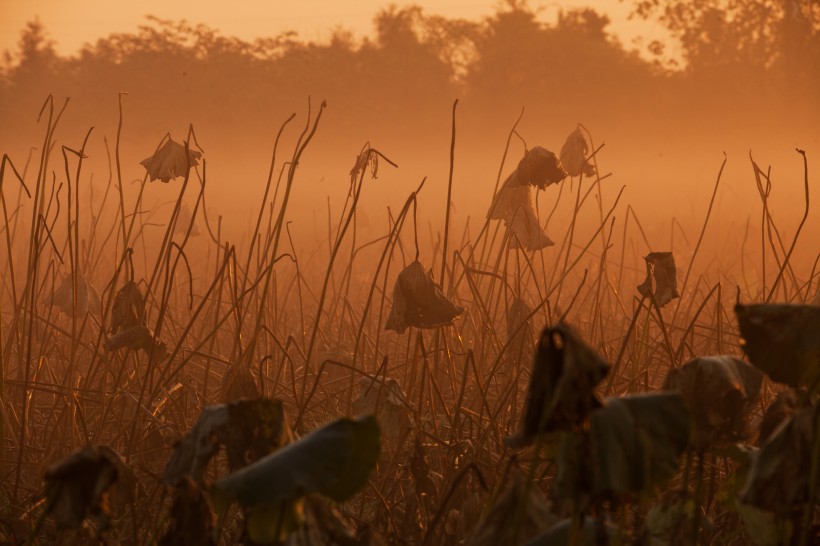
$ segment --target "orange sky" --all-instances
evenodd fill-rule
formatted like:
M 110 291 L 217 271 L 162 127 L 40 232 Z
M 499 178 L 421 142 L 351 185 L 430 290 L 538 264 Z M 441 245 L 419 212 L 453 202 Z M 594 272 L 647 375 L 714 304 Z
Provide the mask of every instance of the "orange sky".
M 387 2 L 382 0 L 286 0 L 233 0 L 229 1 L 197 0 L 0 0 L 0 51 L 14 50 L 22 27 L 27 21 L 39 17 L 55 41 L 59 52 L 73 54 L 85 43 L 114 32 L 133 31 L 148 14 L 171 20 L 185 19 L 193 23 L 204 23 L 227 34 L 246 39 L 275 35 L 286 30 L 296 30 L 303 39 L 323 40 L 335 26 L 353 31 L 358 36 L 367 35 L 371 30 L 372 17 L 378 10 L 391 4 L 402 6 L 415 4 L 423 7 L 426 12 L 452 17 L 477 19 L 492 13 L 501 2 L 494 0 L 424 0 Z M 663 32 L 656 24 L 627 20 L 632 2 L 615 0 L 566 0 L 561 2 L 529 2 L 540 9 L 541 19 L 553 20 L 559 10 L 579 6 L 589 6 L 609 15 L 612 20 L 611 31 L 629 46 L 638 35 L 647 40 L 658 39 Z

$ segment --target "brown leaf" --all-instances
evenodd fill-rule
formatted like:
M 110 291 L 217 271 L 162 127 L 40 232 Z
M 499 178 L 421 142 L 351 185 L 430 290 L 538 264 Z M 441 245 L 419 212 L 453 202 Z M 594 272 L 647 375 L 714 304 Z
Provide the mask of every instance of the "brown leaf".
M 637 287 L 640 294 L 646 297 L 654 296 L 655 301 L 659 307 L 663 307 L 672 300 L 680 296 L 677 290 L 676 271 L 676 267 L 674 257 L 671 252 L 652 252 L 645 257 L 647 275 L 645 281 Z
M 815 491 L 815 503 L 820 495 L 820 487 L 811 487 L 812 464 L 812 455 L 813 447 L 818 441 L 817 435 L 820 430 L 820 407 L 808 407 L 790 418 L 783 426 L 779 427 L 761 448 L 749 473 L 745 489 L 739 497 L 742 502 L 768 511 L 790 516 L 798 505 L 809 501 L 809 491 Z
M 81 274 L 77 279 L 76 295 L 77 301 L 77 311 L 78 317 L 84 316 L 87 312 L 91 312 L 99 314 L 101 310 L 101 300 L 96 290 L 87 281 Z M 69 275 L 64 278 L 59 287 L 54 293 L 53 304 L 66 315 L 71 316 L 74 308 L 73 295 L 73 276 Z
M 508 225 L 510 241 L 510 248 L 523 248 L 527 250 L 538 250 L 555 244 L 547 235 L 545 231 L 540 227 L 534 208 L 530 207 L 520 208 L 513 216 L 512 220 Z
M 610 367 L 597 353 L 583 342 L 574 330 L 563 323 L 555 327 L 543 329 L 533 364 L 522 428 L 516 435 L 508 439 L 507 443 L 513 447 L 522 447 L 529 444 L 538 433 L 555 430 L 571 430 L 580 426 L 594 409 L 601 407 L 601 402 L 593 390 L 606 376 Z
M 554 153 L 540 146 L 536 146 L 528 150 L 520 161 L 516 170 L 518 184 L 525 184 L 536 187 L 540 189 L 545 189 L 548 185 L 556 184 L 566 178 L 567 174 L 559 159 Z
M 532 310 L 522 298 L 515 297 L 506 314 L 507 330 L 507 336 L 510 347 L 516 356 L 518 350 L 523 350 L 524 355 L 530 352 L 532 333 L 532 326 L 529 318 Z
M 108 338 L 105 346 L 107 351 L 111 352 L 126 348 L 134 350 L 143 350 L 146 354 L 151 356 L 154 361 L 158 362 L 165 359 L 167 355 L 167 347 L 164 342 L 156 338 L 152 330 L 143 325 L 138 325 L 130 328 Z
M 108 519 L 107 490 L 118 478 L 118 462 L 111 459 L 108 451 L 103 451 L 96 447 L 88 447 L 70 455 L 47 469 L 44 476 L 46 485 L 47 512 L 54 516 L 58 526 L 77 529 L 88 516 L 96 516 L 105 525 Z
M 783 422 L 794 416 L 797 411 L 797 398 L 794 390 L 791 389 L 778 393 L 775 399 L 766 410 L 760 422 L 758 440 L 758 445 L 764 444 Z
M 413 425 L 411 416 L 405 393 L 397 381 L 391 378 L 384 380 L 380 378 L 374 379 L 365 375 L 359 382 L 359 394 L 352 407 L 353 414 L 357 416 L 372 414 L 376 415 L 381 430 L 384 435 L 395 440 L 399 440 L 405 437 Z
M 259 388 L 255 379 L 245 358 L 239 358 L 229 366 L 223 379 L 222 386 L 220 392 L 220 400 L 223 402 L 233 402 L 242 399 L 249 399 L 256 398 L 260 396 Z
M 127 281 L 117 293 L 113 305 L 111 319 L 110 332 L 114 334 L 145 323 L 145 301 L 137 284 L 133 281 Z
M 708 356 L 695 359 L 678 368 L 669 370 L 664 383 L 664 389 L 678 391 L 683 398 L 692 416 L 694 426 L 692 443 L 699 448 L 745 440 L 749 435 L 748 429 L 750 413 L 759 400 L 763 376 L 760 372 L 748 363 L 730 356 Z
M 547 501 L 537 487 L 528 485 L 520 475 L 515 474 L 490 508 L 481 519 L 466 543 L 469 546 L 488 546 L 521 544 L 547 530 L 558 518 L 551 512 Z
M 820 388 L 820 316 L 820 307 L 808 305 L 788 304 L 765 304 L 745 305 L 737 304 L 735 309 L 742 338 L 741 346 L 752 364 L 767 374 L 772 380 L 794 387 L 808 387 L 814 390 Z
M 586 176 L 594 176 L 595 172 L 594 165 L 585 162 L 587 158 L 588 148 L 586 140 L 580 128 L 576 128 L 573 132 L 569 134 L 560 151 L 560 160 L 561 164 L 570 176 L 578 176 L 583 173 Z
M 532 191 L 529 185 L 519 183 L 517 170 L 505 182 L 496 197 L 488 213 L 488 219 L 502 219 L 509 230 L 510 244 L 511 248 L 524 248 L 528 250 L 537 250 L 555 243 L 548 237 L 539 224 L 533 201 Z
M 171 509 L 171 522 L 170 526 L 159 542 L 159 546 L 190 546 L 197 545 L 210 546 L 214 544 L 212 533 L 213 523 L 212 510 L 207 496 L 193 479 L 184 475 L 176 484 Z
M 190 476 L 197 481 L 201 479 L 208 463 L 222 445 L 226 446 L 229 466 L 233 471 L 265 456 L 291 441 L 291 435 L 285 416 L 281 401 L 264 398 L 258 398 L 251 400 L 240 400 L 233 403 L 208 406 L 203 409 L 196 423 L 177 444 L 174 453 L 167 463 L 163 475 L 163 482 L 174 486 L 183 476 Z
M 149 175 L 151 181 L 159 179 L 163 182 L 168 183 L 171 179 L 187 175 L 189 168 L 199 164 L 198 160 L 202 154 L 189 148 L 186 159 L 185 146 L 176 142 L 169 137 L 164 145 L 152 156 L 140 162 L 145 167 Z
M 385 330 L 393 330 L 400 334 L 404 332 L 408 326 L 429 329 L 452 324 L 453 319 L 463 313 L 463 308 L 455 305 L 446 298 L 441 289 L 433 280 L 431 271 L 426 272 L 420 262 L 414 261 L 399 274 L 394 286 L 392 307 L 385 326 Z

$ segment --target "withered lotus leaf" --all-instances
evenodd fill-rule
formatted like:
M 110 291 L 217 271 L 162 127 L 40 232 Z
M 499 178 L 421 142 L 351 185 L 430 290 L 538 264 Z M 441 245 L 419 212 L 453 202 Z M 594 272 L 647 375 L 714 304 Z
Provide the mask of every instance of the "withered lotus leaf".
M 765 510 L 786 516 L 792 514 L 796 506 L 809 501 L 810 491 L 814 491 L 816 503 L 820 494 L 820 487 L 811 484 L 813 446 L 819 441 L 817 437 L 820 426 L 820 406 L 811 406 L 801 411 L 789 419 L 783 426 L 779 427 L 762 447 L 748 475 L 745 489 L 739 497 L 742 502 Z
M 523 248 L 527 250 L 539 250 L 546 247 L 555 245 L 554 243 L 538 223 L 537 216 L 533 207 L 529 206 L 518 209 L 514 214 L 512 220 L 508 225 L 510 240 L 510 248 Z
M 105 525 L 108 519 L 107 490 L 118 480 L 118 466 L 123 463 L 112 459 L 113 450 L 94 447 L 87 447 L 66 457 L 46 470 L 44 475 L 47 512 L 53 515 L 59 527 L 78 529 L 88 516 L 95 516 Z
M 532 328 L 529 319 L 532 310 L 526 302 L 519 297 L 515 297 L 506 313 L 507 327 L 507 337 L 514 352 L 523 347 L 525 350 L 529 350 Z
M 212 533 L 213 523 L 213 516 L 211 506 L 207 496 L 197 482 L 188 476 L 183 476 L 175 486 L 170 514 L 171 523 L 168 529 L 159 542 L 159 546 L 185 546 L 197 544 L 204 546 L 212 546 L 214 542 Z
M 229 366 L 223 378 L 220 393 L 220 400 L 223 402 L 232 402 L 246 398 L 257 398 L 260 394 L 259 388 L 250 368 L 247 358 L 243 358 L 238 359 Z
M 607 399 L 603 407 L 593 412 L 590 418 L 589 442 L 592 462 L 586 473 L 591 477 L 591 494 L 607 497 L 648 492 L 675 476 L 678 470 L 680 456 L 688 447 L 692 425 L 692 419 L 685 402 L 678 393 L 666 392 L 658 392 Z
M 769 406 L 764 413 L 759 426 L 758 445 L 763 445 L 777 429 L 781 424 L 793 416 L 797 411 L 797 398 L 794 390 L 791 389 L 778 393 L 775 399 Z
M 666 376 L 663 389 L 680 392 L 692 416 L 694 424 L 692 442 L 695 447 L 699 448 L 735 442 L 747 439 L 749 435 L 749 420 L 751 411 L 759 400 L 763 376 L 758 370 L 746 362 L 730 356 L 705 356 L 690 361 L 678 368 L 671 369 Z
M 133 281 L 127 281 L 117 293 L 113 305 L 111 319 L 110 332 L 113 334 L 138 326 L 143 325 L 145 321 L 145 301 L 137 284 Z
M 81 317 L 88 312 L 99 313 L 101 309 L 101 301 L 97 292 L 83 276 L 79 275 L 77 278 L 76 297 L 77 301 L 77 315 Z M 71 316 L 74 308 L 73 294 L 74 292 L 72 275 L 68 275 L 62 281 L 59 287 L 54 293 L 53 300 L 53 304 L 66 315 Z
M 230 470 L 237 470 L 267 455 L 291 441 L 291 433 L 286 421 L 282 401 L 273 399 L 259 398 L 250 400 L 241 400 L 228 404 L 208 406 L 203 409 L 196 423 L 179 441 L 164 470 L 163 481 L 169 485 L 176 485 L 185 475 L 200 481 L 208 463 L 221 446 L 225 446 Z
M 735 308 L 742 340 L 741 346 L 752 364 L 767 374 L 772 380 L 794 387 L 808 387 L 815 391 L 820 387 L 820 313 L 820 307 L 811 305 L 785 304 L 759 304 L 747 305 L 737 304 Z
M 580 128 L 576 128 L 573 132 L 569 134 L 560 151 L 560 162 L 570 176 L 578 176 L 583 173 L 586 176 L 594 176 L 595 172 L 594 165 L 585 162 L 587 158 L 588 148 L 586 140 Z
M 189 149 L 186 158 L 186 147 L 169 138 L 164 145 L 153 155 L 140 162 L 146 169 L 149 175 L 151 181 L 158 179 L 166 183 L 175 178 L 187 175 L 190 168 L 199 164 L 198 160 L 202 155 L 200 152 Z
M 677 290 L 676 269 L 674 257 L 671 252 L 650 252 L 645 258 L 647 275 L 645 281 L 637 287 L 640 294 L 645 297 L 654 296 L 655 301 L 659 307 L 663 307 L 672 300 L 680 296 Z
M 528 185 L 543 189 L 552 184 L 556 184 L 566 178 L 567 174 L 558 157 L 552 152 L 540 146 L 536 146 L 528 150 L 520 161 L 516 170 L 511 176 L 516 177 L 516 183 L 520 185 Z
M 364 376 L 359 380 L 359 393 L 357 398 L 353 403 L 352 408 L 354 415 L 375 415 L 381 430 L 386 437 L 397 440 L 404 438 L 412 427 L 413 423 L 409 405 L 406 399 L 406 394 L 396 379 L 390 378 L 383 379 Z
M 105 347 L 107 351 L 111 352 L 126 348 L 134 350 L 142 350 L 147 354 L 152 355 L 153 361 L 162 361 L 167 355 L 167 347 L 164 342 L 156 338 L 152 330 L 144 325 L 139 325 L 121 331 L 107 339 Z
M 466 542 L 467 546 L 493 546 L 505 544 L 519 544 L 546 531 L 558 518 L 550 510 L 549 502 L 537 487 L 527 487 L 526 481 L 520 474 L 515 473 L 472 531 L 470 538 Z M 509 522 L 519 520 L 519 528 Z
M 537 347 L 528 392 L 522 428 L 516 435 L 508 439 L 508 444 L 517 447 L 528 445 L 538 433 L 556 430 L 574 430 L 581 426 L 591 412 L 602 405 L 594 389 L 606 376 L 610 367 L 595 351 L 584 343 L 573 329 L 563 323 L 554 327 L 544 329 Z
M 430 329 L 451 324 L 453 320 L 463 312 L 463 308 L 454 304 L 446 298 L 441 289 L 433 280 L 431 271 L 426 271 L 419 261 L 414 261 L 399 274 L 394 286 L 392 307 L 385 326 L 385 330 L 393 330 L 400 334 L 404 332 L 409 326 L 420 328 Z
M 517 184 L 516 172 L 505 182 L 492 204 L 488 213 L 488 219 L 502 219 L 509 231 L 510 243 L 511 248 L 524 248 L 528 250 L 536 250 L 555 244 L 544 231 L 539 224 L 533 201 L 531 188 L 527 184 L 521 185 Z

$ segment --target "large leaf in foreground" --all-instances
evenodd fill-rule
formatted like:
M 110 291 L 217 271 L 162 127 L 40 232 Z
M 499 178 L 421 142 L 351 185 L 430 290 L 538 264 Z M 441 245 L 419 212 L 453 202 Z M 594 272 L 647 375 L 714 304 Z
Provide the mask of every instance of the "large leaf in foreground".
M 742 347 L 752 364 L 766 373 L 772 380 L 794 387 L 806 386 L 816 389 L 820 378 L 820 307 L 808 305 L 766 304 L 745 305 L 737 304 L 735 308 L 742 340 Z
M 228 404 L 208 406 L 203 409 L 196 423 L 177 444 L 174 453 L 166 465 L 162 480 L 169 485 L 174 485 L 186 475 L 200 481 L 209 462 L 221 446 L 225 446 L 230 469 L 235 470 L 257 460 L 290 442 L 291 436 L 281 400 L 259 398 L 241 400 Z
M 820 420 L 820 408 L 809 407 L 791 418 L 788 422 L 776 430 L 760 451 L 750 471 L 744 492 L 740 495 L 742 502 L 759 508 L 787 516 L 800 504 L 807 502 L 812 489 L 809 484 L 812 470 L 812 452 L 814 443 L 820 441 Z M 815 497 L 820 496 L 820 487 L 814 484 Z
M 340 502 L 346 500 L 364 486 L 376 462 L 379 451 L 380 434 L 376 418 L 372 415 L 357 419 L 342 418 L 313 432 L 293 443 L 214 483 L 215 490 L 247 507 L 270 505 L 283 501 L 297 498 L 309 493 L 318 492 Z
M 629 396 L 607 400 L 604 407 L 592 413 L 590 432 L 592 491 L 593 495 L 606 495 L 614 493 L 635 493 L 648 492 L 651 488 L 672 477 L 678 469 L 678 459 L 688 444 L 691 426 L 691 419 L 683 399 L 676 393 L 661 393 Z
M 690 361 L 678 368 L 670 369 L 664 383 L 664 389 L 680 392 L 690 411 L 694 422 L 693 444 L 699 448 L 747 439 L 749 435 L 749 418 L 751 410 L 758 403 L 763 376 L 761 372 L 746 362 L 730 356 L 704 356 Z
M 593 390 L 608 373 L 609 365 L 591 348 L 584 343 L 573 329 L 564 324 L 543 330 L 535 356 L 522 429 L 507 442 L 514 447 L 521 447 L 530 443 L 537 434 L 553 430 L 571 430 L 579 427 L 590 413 L 601 405 Z

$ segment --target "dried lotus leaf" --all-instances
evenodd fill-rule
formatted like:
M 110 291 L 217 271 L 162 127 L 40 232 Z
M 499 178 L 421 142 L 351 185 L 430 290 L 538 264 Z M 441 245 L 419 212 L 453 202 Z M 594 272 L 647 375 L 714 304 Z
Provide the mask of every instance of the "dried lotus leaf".
M 150 176 L 151 181 L 158 179 L 166 183 L 175 178 L 187 176 L 188 172 L 190 168 L 199 164 L 198 160 L 202 154 L 188 148 L 186 157 L 186 146 L 178 143 L 169 137 L 164 145 L 151 156 L 140 162 L 143 165 Z
M 655 301 L 659 307 L 663 307 L 672 300 L 681 297 L 677 290 L 676 267 L 673 254 L 670 252 L 652 252 L 645 257 L 647 276 L 643 283 L 637 287 L 640 294 L 645 297 L 654 296 Z
M 447 299 L 438 285 L 434 282 L 430 271 L 425 271 L 420 262 L 414 261 L 399 274 L 394 286 L 393 297 L 393 304 L 385 326 L 385 330 L 393 330 L 400 334 L 404 332 L 409 326 L 420 328 L 429 329 L 452 324 L 453 319 L 463 313 L 463 308 L 454 304 Z

